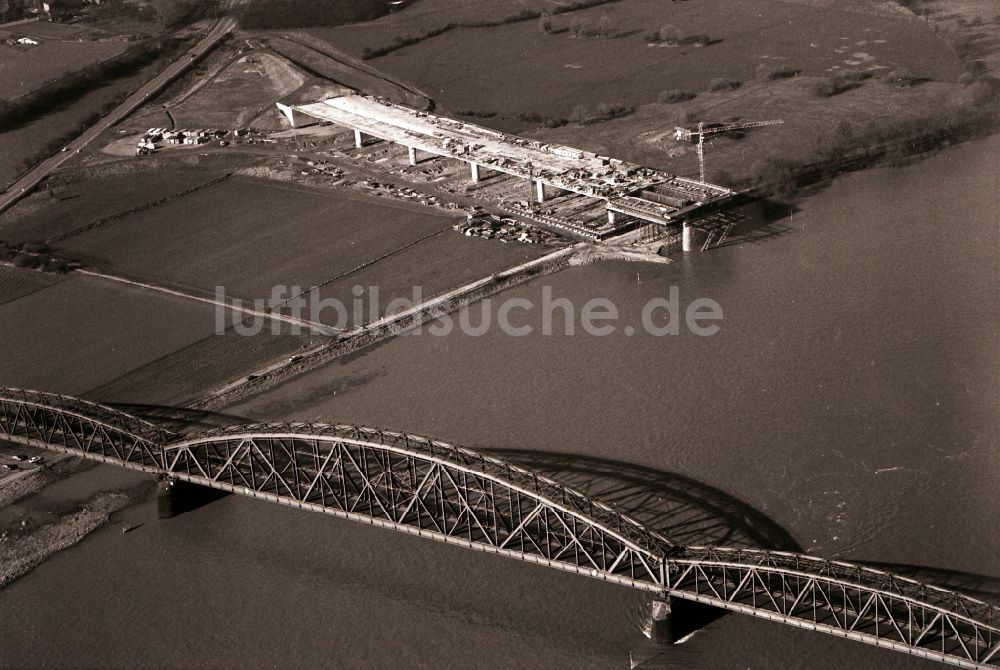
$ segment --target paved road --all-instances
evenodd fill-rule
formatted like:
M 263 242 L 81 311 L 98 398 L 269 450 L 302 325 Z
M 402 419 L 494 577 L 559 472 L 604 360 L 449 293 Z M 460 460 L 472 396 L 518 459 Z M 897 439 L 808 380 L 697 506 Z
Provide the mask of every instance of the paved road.
M 26 195 L 51 173 L 85 147 L 99 135 L 117 123 L 156 94 L 171 81 L 182 73 L 202 56 L 235 27 L 236 22 L 234 18 L 227 16 L 219 19 L 206 36 L 188 51 L 179 57 L 155 77 L 142 86 L 108 114 L 69 143 L 66 149 L 44 160 L 7 189 L 0 197 L 0 213 Z

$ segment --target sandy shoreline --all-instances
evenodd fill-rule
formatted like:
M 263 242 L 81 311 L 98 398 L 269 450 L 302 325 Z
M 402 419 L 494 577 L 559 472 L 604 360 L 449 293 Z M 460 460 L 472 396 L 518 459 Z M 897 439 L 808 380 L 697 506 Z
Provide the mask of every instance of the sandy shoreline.
M 75 545 L 90 533 L 108 522 L 111 514 L 128 506 L 134 502 L 132 497 L 122 492 L 101 493 L 93 497 L 78 511 L 62 518 L 58 521 L 44 526 L 22 537 L 12 538 L 6 535 L 0 538 L 0 588 L 28 572 L 58 551 Z

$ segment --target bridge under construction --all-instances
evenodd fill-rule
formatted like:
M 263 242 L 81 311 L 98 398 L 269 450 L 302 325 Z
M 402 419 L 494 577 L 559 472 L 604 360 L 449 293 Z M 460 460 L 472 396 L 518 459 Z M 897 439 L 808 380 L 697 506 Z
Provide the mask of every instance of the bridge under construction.
M 662 599 L 679 598 L 967 668 L 1000 667 L 1000 608 L 971 597 L 865 566 L 788 552 L 685 546 L 608 505 L 535 472 L 470 449 L 409 434 L 338 424 L 252 424 L 182 435 L 110 407 L 75 398 L 27 390 L 0 388 L 0 440 L 42 448 L 304 509 L 311 510 L 592 577 L 660 595 Z
M 345 94 L 305 105 L 276 105 L 294 127 L 322 120 L 354 131 L 356 148 L 362 147 L 367 136 L 406 146 L 410 165 L 416 165 L 422 154 L 464 161 L 469 165 L 470 180 L 475 183 L 489 170 L 514 176 L 532 182 L 535 201 L 542 204 L 551 193 L 568 192 L 605 201 L 609 223 L 614 224 L 619 213 L 658 226 L 680 225 L 684 232 L 684 246 L 687 251 L 691 244 L 688 220 L 706 211 L 717 208 L 735 196 L 735 192 L 722 186 L 674 175 L 584 150 L 518 137 L 481 126 L 420 111 L 379 98 L 360 94 Z

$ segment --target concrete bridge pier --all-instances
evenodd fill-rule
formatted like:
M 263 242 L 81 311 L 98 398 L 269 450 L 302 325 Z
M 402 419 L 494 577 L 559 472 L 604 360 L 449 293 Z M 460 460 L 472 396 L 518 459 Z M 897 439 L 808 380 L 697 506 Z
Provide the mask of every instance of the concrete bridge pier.
M 415 147 L 409 146 L 408 149 L 408 157 L 410 166 L 415 166 L 417 163 L 417 158 L 416 151 Z
M 667 595 L 662 595 L 651 603 L 646 635 L 654 642 L 661 644 L 671 644 L 675 642 L 673 631 L 672 608 L 671 598 Z
M 682 223 L 682 251 L 687 252 L 693 250 L 693 231 L 691 225 L 686 221 Z
M 355 144 L 355 148 L 361 148 L 363 145 L 363 136 L 360 130 L 356 129 L 354 130 Z
M 470 179 L 472 183 L 478 183 L 480 180 L 480 168 L 478 164 L 472 161 L 469 162 L 471 175 Z
M 607 214 L 608 218 L 608 223 L 612 226 L 616 224 L 616 212 L 608 208 Z
M 545 188 L 544 183 L 540 180 L 536 180 L 536 200 L 539 204 L 545 201 Z

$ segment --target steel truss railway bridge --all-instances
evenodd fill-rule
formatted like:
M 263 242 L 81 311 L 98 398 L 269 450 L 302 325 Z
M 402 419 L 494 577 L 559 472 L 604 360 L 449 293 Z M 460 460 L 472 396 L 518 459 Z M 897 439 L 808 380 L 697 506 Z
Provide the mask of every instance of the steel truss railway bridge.
M 1000 608 L 960 594 L 867 567 L 786 552 L 682 546 L 603 503 L 518 466 L 469 449 L 412 435 L 347 425 L 293 423 L 244 425 L 181 436 L 147 421 L 106 406 L 70 397 L 9 388 L 0 390 L 0 440 L 42 448 L 388 528 L 588 576 L 650 592 L 701 603 L 968 668 L 1000 667 Z

